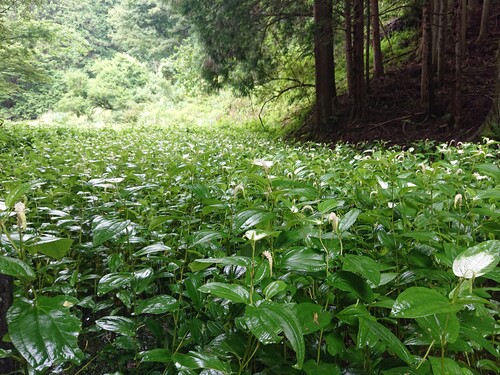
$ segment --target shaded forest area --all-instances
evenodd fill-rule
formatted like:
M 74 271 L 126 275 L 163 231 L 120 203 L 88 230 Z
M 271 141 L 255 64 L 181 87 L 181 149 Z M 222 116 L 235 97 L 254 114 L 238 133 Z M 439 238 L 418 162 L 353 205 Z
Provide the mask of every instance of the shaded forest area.
M 183 112 L 200 115 L 187 121 L 208 121 L 199 117 L 222 117 L 201 109 L 212 106 L 210 100 L 217 102 L 228 120 L 244 117 L 247 122 L 274 126 L 280 124 L 293 139 L 319 141 L 324 143 L 378 141 L 403 144 L 417 140 L 476 140 L 483 136 L 498 138 L 500 82 L 496 57 L 500 35 L 500 2 L 493 0 L 393 0 L 389 1 L 275 0 L 256 0 L 207 2 L 196 0 L 161 1 L 157 0 L 109 0 L 101 2 L 66 0 L 49 1 L 7 0 L 0 3 L 0 118 L 14 121 L 35 119 L 46 115 L 70 123 L 89 121 L 151 125 L 168 119 L 185 121 L 181 106 L 194 100 L 198 103 Z
M 341 141 L 353 143 L 383 140 L 391 144 L 406 144 L 416 140 L 459 141 L 467 141 L 478 139 L 487 121 L 498 126 L 498 115 L 494 116 L 493 103 L 498 102 L 498 93 L 495 100 L 495 87 L 498 83 L 499 68 L 497 58 L 500 36 L 500 3 L 492 2 L 487 23 L 488 33 L 480 38 L 482 7 L 472 7 L 467 15 L 466 34 L 461 87 L 459 108 L 453 108 L 453 99 L 456 88 L 454 44 L 449 44 L 444 62 L 443 77 L 440 84 L 435 77 L 434 97 L 431 113 L 427 113 L 421 102 L 422 70 L 420 61 L 422 57 L 422 44 L 416 45 L 404 65 L 389 68 L 384 75 L 373 79 L 369 83 L 366 112 L 362 118 L 352 119 L 352 97 L 347 93 L 338 97 L 338 108 L 335 114 L 335 122 L 337 126 L 331 126 L 317 139 L 334 142 Z M 314 114 L 308 121 L 294 136 L 301 138 L 311 137 L 311 128 L 316 120 Z M 459 117 L 454 117 L 454 111 Z

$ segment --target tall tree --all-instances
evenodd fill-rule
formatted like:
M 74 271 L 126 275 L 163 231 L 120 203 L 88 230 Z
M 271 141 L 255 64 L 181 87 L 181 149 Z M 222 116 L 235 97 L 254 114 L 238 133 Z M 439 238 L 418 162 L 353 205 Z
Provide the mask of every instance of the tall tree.
M 426 116 L 430 117 L 432 113 L 432 108 L 434 101 L 433 76 L 432 51 L 432 29 L 431 25 L 432 21 L 432 13 L 431 0 L 426 0 L 424 3 L 422 17 L 422 51 L 421 95 L 421 103 L 424 107 L 426 112 Z
M 486 38 L 488 34 L 488 22 L 490 10 L 490 6 L 491 4 L 490 0 L 484 0 L 483 3 L 482 11 L 480 28 L 480 32 L 477 41 L 478 43 L 484 41 Z
M 366 101 L 366 89 L 364 77 L 364 17 L 364 0 L 353 0 L 353 17 L 354 22 L 353 29 L 353 85 L 354 113 L 355 117 L 360 118 L 364 116 Z
M 330 121 L 332 114 L 332 101 L 335 95 L 334 76 L 333 43 L 333 20 L 332 15 L 333 9 L 331 0 L 315 0 L 314 5 L 314 18 L 315 26 L 314 41 L 316 89 L 317 123 L 317 131 L 326 129 Z
M 328 124 L 332 111 L 331 106 L 335 91 L 333 47 L 332 0 L 315 0 L 312 5 L 308 0 L 293 1 L 287 0 L 223 0 L 216 2 L 209 2 L 198 0 L 182 0 L 178 2 L 183 12 L 194 25 L 207 53 L 204 66 L 208 77 L 212 74 L 211 78 L 215 85 L 228 82 L 239 88 L 244 93 L 253 88 L 254 84 L 263 82 L 273 76 L 274 58 L 288 49 L 291 40 L 295 40 L 303 46 L 303 50 L 315 57 L 317 103 L 318 115 L 317 129 L 322 129 Z
M 446 42 L 448 26 L 447 20 L 448 4 L 448 0 L 439 0 L 439 8 L 437 9 L 438 17 L 437 33 L 436 50 L 436 66 L 437 82 L 439 86 L 443 85 L 444 81 L 445 66 L 446 48 Z
M 461 100 L 462 100 L 463 80 L 463 64 L 465 52 L 465 28 L 463 24 L 464 20 L 463 12 L 466 12 L 465 4 L 466 0 L 454 0 L 454 15 L 453 19 L 454 23 L 453 27 L 454 31 L 455 55 L 455 76 L 453 102 L 453 113 L 456 123 L 459 123 L 462 115 L 461 109 L 462 105 Z
M 348 92 L 351 96 L 354 90 L 353 67 L 353 38 L 352 15 L 352 0 L 344 0 L 344 17 L 345 39 L 345 45 L 346 67 L 346 71 L 348 87 Z
M 383 56 L 381 46 L 380 26 L 379 5 L 379 0 L 370 0 L 370 9 L 372 28 L 372 39 L 374 55 L 373 57 L 374 65 L 374 77 L 377 78 L 381 77 L 384 73 L 383 60 Z
M 112 40 L 118 49 L 131 55 L 143 61 L 147 61 L 153 64 L 171 55 L 175 50 L 189 34 L 189 26 L 184 18 L 174 11 L 168 2 L 157 0 L 119 0 L 109 11 L 109 21 L 112 28 L 110 35 Z

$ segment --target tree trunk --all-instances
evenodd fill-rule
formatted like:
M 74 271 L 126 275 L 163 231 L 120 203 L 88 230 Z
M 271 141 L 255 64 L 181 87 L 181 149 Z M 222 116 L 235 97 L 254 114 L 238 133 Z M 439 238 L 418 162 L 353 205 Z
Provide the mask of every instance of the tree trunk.
M 8 310 L 12 304 L 13 300 L 13 278 L 10 276 L 0 274 L 0 349 L 10 349 L 12 348 L 10 343 L 3 342 L 3 338 L 8 332 L 6 316 Z M 7 358 L 3 359 L 0 359 L 0 368 L 3 372 L 1 373 L 9 373 L 14 372 L 16 368 L 16 364 L 14 360 Z
M 455 51 L 455 80 L 453 100 L 453 113 L 456 124 L 460 123 L 461 117 L 461 101 L 463 81 L 462 75 L 463 71 L 463 61 L 464 57 L 463 42 L 465 35 L 463 35 L 463 29 L 462 25 L 463 19 L 462 14 L 465 10 L 463 6 L 464 0 L 454 0 L 454 15 Z
M 447 23 L 448 1 L 446 0 L 439 0 L 439 15 L 437 33 L 438 31 L 437 40 L 437 48 L 436 52 L 437 64 L 437 81 L 439 86 L 442 86 L 444 83 L 445 65 L 446 51 L 446 34 L 448 25 Z
M 381 47 L 380 29 L 379 12 L 379 0 L 370 0 L 371 15 L 372 25 L 372 33 L 374 57 L 374 77 L 378 78 L 384 75 L 383 58 Z
M 496 60 L 496 86 L 492 106 L 486 120 L 476 133 L 471 137 L 471 141 L 478 141 L 481 136 L 488 137 L 496 140 L 500 140 L 500 43 L 498 43 L 497 55 Z
M 422 23 L 423 21 L 422 30 L 422 55 L 421 70 L 421 104 L 424 106 L 427 118 L 431 116 L 433 112 L 434 99 L 433 80 L 432 49 L 432 31 L 431 24 L 432 20 L 431 7 L 431 0 L 426 0 L 423 7 Z
M 365 84 L 366 92 L 369 93 L 370 89 L 370 58 L 371 36 L 371 21 L 370 8 L 369 6 L 365 9 L 367 10 L 366 19 L 366 33 L 365 56 L 365 65 L 364 63 L 365 71 Z
M 352 96 L 354 83 L 353 82 L 353 54 L 352 31 L 352 7 L 351 0 L 344 0 L 344 11 L 345 33 L 346 33 L 345 40 L 346 69 L 346 73 L 348 86 L 348 94 Z
M 315 23 L 314 44 L 316 79 L 317 131 L 322 131 L 326 129 L 332 116 L 332 100 L 335 94 L 334 77 L 333 42 L 333 15 L 332 0 L 315 0 L 314 5 L 314 19 Z
M 355 117 L 360 118 L 364 117 L 366 89 L 364 78 L 364 0 L 353 0 L 354 8 L 353 47 L 353 83 L 354 113 Z
M 484 0 L 483 4 L 481 20 L 480 28 L 480 32 L 478 37 L 477 42 L 481 42 L 485 40 L 488 35 L 488 22 L 490 10 L 490 0 Z

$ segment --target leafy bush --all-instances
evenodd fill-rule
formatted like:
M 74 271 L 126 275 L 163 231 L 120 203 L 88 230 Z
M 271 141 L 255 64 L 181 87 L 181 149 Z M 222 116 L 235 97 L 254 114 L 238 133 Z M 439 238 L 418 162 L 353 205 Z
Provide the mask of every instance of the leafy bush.
M 32 149 L 20 147 L 1 155 L 2 188 L 7 192 L 0 204 L 0 273 L 16 277 L 15 301 L 7 316 L 13 349 L 0 351 L 0 356 L 20 360 L 27 372 L 33 368 L 40 373 L 93 373 L 137 373 L 310 374 L 371 373 L 394 374 L 486 373 L 497 370 L 498 305 L 495 301 L 500 241 L 498 143 L 421 146 L 403 151 L 375 146 L 359 152 L 350 146 L 288 145 L 243 128 L 191 126 L 80 129 L 54 126 L 45 128 L 18 127 L 8 131 L 33 139 Z

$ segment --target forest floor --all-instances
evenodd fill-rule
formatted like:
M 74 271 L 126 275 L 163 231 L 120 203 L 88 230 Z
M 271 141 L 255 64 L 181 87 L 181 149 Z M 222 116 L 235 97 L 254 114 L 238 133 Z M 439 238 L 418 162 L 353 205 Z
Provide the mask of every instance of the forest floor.
M 500 3 L 492 3 L 489 21 L 489 36 L 483 43 L 476 43 L 481 17 L 480 11 L 472 14 L 468 24 L 466 55 L 464 64 L 461 118 L 454 121 L 450 116 L 452 94 L 454 87 L 453 61 L 446 61 L 445 85 L 436 88 L 435 114 L 427 119 L 420 103 L 420 63 L 415 53 L 404 64 L 397 67 L 388 66 L 385 75 L 381 78 L 370 82 L 366 114 L 362 120 L 353 120 L 351 115 L 352 101 L 347 95 L 339 96 L 336 117 L 336 125 L 331 127 L 331 131 L 319 135 L 313 140 L 325 143 L 347 142 L 355 144 L 365 142 L 382 141 L 387 143 L 404 145 L 420 140 L 453 141 L 469 141 L 473 139 L 486 118 L 491 107 L 495 90 L 496 67 L 495 60 L 500 38 Z M 303 127 L 293 134 L 294 138 L 304 140 L 310 137 L 311 127 L 316 119 L 311 117 L 306 122 Z

